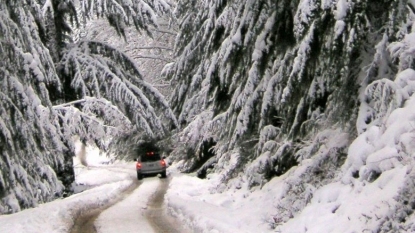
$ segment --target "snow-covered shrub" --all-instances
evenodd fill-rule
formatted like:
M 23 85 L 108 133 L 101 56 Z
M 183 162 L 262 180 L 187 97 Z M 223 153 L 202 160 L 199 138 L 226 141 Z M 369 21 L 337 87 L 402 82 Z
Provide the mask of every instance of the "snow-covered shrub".
M 172 136 L 174 142 L 172 144 L 173 148 L 170 154 L 172 160 L 181 161 L 179 160 L 184 160 L 183 167 L 182 165 L 181 170 L 187 172 L 192 171 L 201 167 L 215 153 L 215 141 L 216 137 L 212 134 L 210 120 L 212 117 L 212 111 L 204 111 L 204 112 L 196 116 L 194 120 L 185 128 L 180 132 Z M 209 160 L 209 165 L 205 166 L 211 166 L 214 162 L 214 160 Z
M 412 169 L 405 179 L 405 183 L 399 194 L 395 199 L 398 204 L 392 208 L 391 215 L 387 218 L 382 219 L 381 224 L 381 232 L 405 232 L 407 233 L 415 231 L 415 218 L 414 214 L 415 208 L 415 185 L 414 181 L 415 177 L 415 170 Z M 412 157 L 409 161 L 406 161 L 409 166 L 413 167 L 415 165 L 415 161 Z
M 249 184 L 250 187 L 259 185 L 262 186 L 272 175 L 270 174 L 274 173 L 273 168 L 273 163 L 271 159 L 271 152 L 269 151 L 265 151 L 267 152 L 262 153 L 253 161 L 249 163 L 245 170 L 245 174 L 248 176 L 248 180 Z
M 399 70 L 401 71 L 405 70 L 409 68 L 414 68 L 415 64 L 414 65 L 415 52 L 414 54 L 415 49 L 414 45 L 415 37 L 415 32 L 412 32 L 404 36 L 403 40 L 394 42 L 390 44 L 389 49 L 392 59 L 400 61 L 399 62 Z
M 284 184 L 284 189 L 282 197 L 277 203 L 274 203 L 276 210 L 275 216 L 279 216 L 273 224 L 278 225 L 283 223 L 294 217 L 304 209 L 310 202 L 313 197 L 315 191 L 319 188 L 337 179 L 339 173 L 339 169 L 344 163 L 346 156 L 346 150 L 349 143 L 349 135 L 338 130 L 326 130 L 316 135 L 314 140 L 305 144 L 303 148 L 299 149 L 295 154 L 298 159 L 299 164 L 292 168 L 281 177 Z
M 411 141 L 415 138 L 415 112 L 413 111 L 415 100 L 414 90 L 415 86 L 415 70 L 408 69 L 399 73 L 396 77 L 394 82 L 387 80 L 376 81 L 372 84 L 368 85 L 366 93 L 367 97 L 370 101 L 363 103 L 361 109 L 359 117 L 360 120 L 366 119 L 367 127 L 351 145 L 349 149 L 348 158 L 345 167 L 346 175 L 343 181 L 350 182 L 350 176 L 358 177 L 361 180 L 368 180 L 373 181 L 373 174 L 377 177 L 382 173 L 391 169 L 402 166 L 402 157 L 412 156 L 414 152 L 414 148 Z
M 361 103 L 358 121 L 357 125 L 358 124 L 361 128 L 358 129 L 360 133 L 362 132 L 372 125 L 380 126 L 385 123 L 382 120 L 386 119 L 392 111 L 401 106 L 407 95 L 402 96 L 401 88 L 394 82 L 387 79 L 382 79 L 373 82 L 369 85 L 367 87 L 364 94 L 365 95 L 365 99 L 363 103 Z
M 280 129 L 272 125 L 268 125 L 264 127 L 261 130 L 258 143 L 257 144 L 257 150 L 259 153 L 263 153 L 266 151 L 272 151 L 274 148 L 274 143 L 276 138 L 279 133 Z

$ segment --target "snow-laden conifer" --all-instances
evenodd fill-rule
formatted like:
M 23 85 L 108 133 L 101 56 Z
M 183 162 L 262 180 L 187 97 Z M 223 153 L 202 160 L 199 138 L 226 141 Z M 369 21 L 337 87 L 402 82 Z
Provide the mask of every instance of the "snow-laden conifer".
M 165 132 L 160 118 L 151 104 L 153 101 L 160 109 L 161 113 L 171 120 L 175 119 L 167 103 L 159 92 L 145 81 L 143 79 L 133 61 L 124 54 L 112 47 L 96 41 L 83 41 L 71 47 L 64 55 L 59 64 L 63 76 L 69 77 L 73 77 L 70 84 L 77 94 L 80 99 L 91 96 L 103 97 L 111 101 L 114 105 L 118 105 L 132 121 L 138 122 L 138 126 L 150 135 L 157 136 L 162 136 Z M 151 101 L 148 97 L 152 98 Z
M 355 123 L 358 114 L 357 110 L 366 90 L 371 90 L 375 80 L 394 77 L 397 71 L 394 61 L 399 61 L 402 67 L 409 67 L 412 55 L 399 52 L 407 45 L 405 41 L 389 45 L 395 38 L 403 38 L 406 31 L 402 25 L 408 25 L 409 9 L 404 1 L 393 1 L 392 6 L 364 1 L 355 2 L 345 1 L 314 1 L 310 0 L 290 1 L 247 1 L 180 1 L 176 10 L 181 21 L 176 43 L 177 59 L 167 68 L 165 73 L 176 87 L 171 98 L 171 104 L 181 124 L 190 127 L 208 109 L 213 111 L 212 119 L 208 121 L 210 137 L 218 143 L 213 147 L 218 162 L 214 170 L 222 174 L 224 180 L 239 177 L 238 172 L 244 173 L 252 183 L 259 184 L 273 176 L 282 174 L 308 156 L 300 156 L 296 153 L 308 145 L 302 142 L 311 140 L 323 130 L 336 126 L 353 135 L 357 134 Z M 376 106 L 388 106 L 387 95 L 380 95 L 384 101 L 376 102 Z M 198 148 L 193 144 L 187 148 L 197 156 Z M 231 155 L 238 157 L 238 164 L 230 163 Z M 274 132 L 272 138 L 267 139 L 271 128 Z M 182 147 L 174 153 L 180 154 Z M 400 62 L 400 57 L 407 59 Z M 400 104 L 392 104 L 394 108 Z M 391 85 L 381 85 L 386 88 Z M 199 140 L 209 140 L 205 137 Z
M 153 136 L 163 136 L 166 132 L 167 124 L 177 125 L 175 118 L 163 96 L 153 87 L 144 81 L 133 61 L 123 53 L 103 43 L 94 41 L 72 41 L 71 29 L 87 22 L 79 20 L 94 16 L 105 17 L 123 35 L 123 25 L 134 25 L 139 29 L 148 30 L 150 25 L 157 27 L 157 14 L 169 12 L 172 4 L 165 0 L 153 1 L 136 0 L 128 1 L 60 1 L 52 0 L 6 1 L 0 0 L 0 104 L 0 213 L 11 213 L 46 202 L 70 193 L 74 177 L 72 161 L 74 146 L 73 137 L 78 136 L 85 142 L 93 142 L 105 150 L 111 139 L 134 130 Z

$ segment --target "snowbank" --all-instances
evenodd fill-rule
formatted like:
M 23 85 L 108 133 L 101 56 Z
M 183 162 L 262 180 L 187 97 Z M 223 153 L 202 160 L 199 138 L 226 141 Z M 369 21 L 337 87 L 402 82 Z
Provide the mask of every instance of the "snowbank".
M 37 233 L 43 232 L 54 233 L 69 232 L 77 216 L 83 212 L 102 206 L 108 203 L 132 184 L 132 180 L 128 180 L 108 184 L 76 194 L 68 198 L 54 201 L 46 204 L 43 204 L 36 208 L 25 210 L 15 214 L 0 216 L 0 232 L 5 233 L 14 233 L 19 232 L 32 233 L 30 232 Z

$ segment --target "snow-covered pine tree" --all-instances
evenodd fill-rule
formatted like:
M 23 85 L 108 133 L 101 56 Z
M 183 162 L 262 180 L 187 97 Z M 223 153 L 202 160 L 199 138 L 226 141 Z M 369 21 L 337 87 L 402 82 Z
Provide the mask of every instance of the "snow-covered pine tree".
M 128 56 L 108 45 L 95 41 L 82 41 L 76 44 L 72 43 L 70 34 L 71 26 L 79 22 L 76 9 L 78 3 L 81 8 L 81 16 L 87 18 L 93 15 L 106 18 L 123 36 L 125 25 L 134 24 L 138 30 L 143 30 L 149 33 L 149 25 L 157 26 L 156 15 L 170 11 L 170 3 L 166 0 L 149 1 L 141 0 L 124 1 L 120 0 L 108 1 L 35 0 L 21 1 L 8 1 L 0 0 L 0 163 L 0 214 L 11 213 L 46 202 L 70 192 L 70 186 L 74 179 L 72 161 L 74 153 L 73 136 L 80 136 L 83 141 L 95 141 L 98 146 L 106 146 L 108 137 L 119 135 L 132 128 L 156 136 L 164 135 L 167 125 L 176 125 L 176 120 L 163 97 L 157 90 L 144 81 L 137 68 Z M 165 125 L 164 119 L 168 120 Z
M 33 206 L 40 202 L 45 202 L 62 195 L 64 187 L 58 180 L 59 175 L 54 172 L 65 171 L 64 157 L 73 155 L 68 148 L 61 132 L 60 126 L 53 111 L 48 88 L 53 87 L 57 92 L 61 91 L 61 81 L 56 74 L 52 57 L 47 48 L 42 42 L 39 33 L 46 26 L 41 22 L 42 14 L 41 9 L 37 3 L 29 1 L 29 7 L 21 1 L 0 1 L 0 23 L 1 27 L 0 54 L 1 63 L 0 68 L 1 75 L 0 86 L 1 100 L 0 110 L 1 133 L 0 139 L 1 155 L 0 164 L 1 168 L 0 185 L 0 213 L 9 213 L 18 211 L 22 208 Z M 66 177 L 60 177 L 63 183 L 65 179 L 73 180 L 68 172 Z
M 117 34 L 115 29 L 109 30 L 110 26 L 108 22 L 102 18 L 95 17 L 86 24 L 84 29 L 76 29 L 74 35 L 74 40 L 79 41 L 99 41 L 104 43 L 115 49 L 124 53 L 133 61 L 142 75 L 145 81 L 149 83 L 158 90 L 165 96 L 169 96 L 172 88 L 170 84 L 161 76 L 161 72 L 164 66 L 172 61 L 173 42 L 176 34 L 177 26 L 174 19 L 171 18 L 171 15 L 161 15 L 158 19 L 158 28 L 152 28 L 151 34 L 153 38 L 149 37 L 146 33 L 142 33 L 136 30 L 134 26 L 128 26 L 125 30 L 125 40 L 121 40 Z M 124 134 L 123 136 L 111 141 L 110 152 L 116 155 L 120 158 L 126 158 L 130 159 L 137 154 L 129 148 L 137 147 L 137 142 L 143 142 L 144 139 L 153 142 L 155 141 L 136 129 L 127 134 Z M 165 146 L 165 143 L 160 143 L 161 148 Z
M 107 30 L 110 26 L 108 22 L 102 18 L 96 18 L 90 21 L 86 24 L 84 32 L 79 32 L 74 36 L 80 40 L 89 40 L 105 42 L 118 50 L 128 55 L 134 61 L 144 78 L 144 80 L 150 83 L 160 91 L 163 95 L 168 96 L 172 89 L 168 82 L 161 76 L 161 71 L 165 65 L 171 63 L 173 59 L 173 44 L 177 31 L 176 21 L 169 16 L 171 15 L 163 15 L 158 18 L 158 28 L 152 29 L 152 38 L 146 34 L 138 31 L 132 26 L 126 28 L 126 40 L 121 40 L 116 34 L 116 30 Z
M 367 85 L 377 79 L 394 77 L 397 70 L 389 55 L 388 44 L 405 34 L 408 12 L 407 2 L 402 0 L 368 1 L 263 0 L 217 0 L 197 1 L 185 0 L 179 2 L 177 10 L 180 21 L 180 28 L 175 47 L 177 58 L 174 65 L 170 66 L 167 75 L 176 87 L 170 102 L 181 126 L 194 127 L 179 135 L 178 139 L 187 144 L 176 150 L 178 158 L 190 150 L 195 157 L 203 143 L 212 139 L 217 143 L 215 147 L 217 165 L 215 170 L 223 173 L 225 179 L 229 179 L 244 171 L 251 185 L 260 184 L 270 177 L 282 174 L 303 159 L 312 156 L 312 150 L 305 156 L 299 156 L 301 149 L 308 147 L 303 143 L 325 129 L 335 126 L 352 135 L 356 134 L 355 123 L 359 104 L 363 99 L 363 92 Z M 340 151 L 331 157 L 340 156 Z M 247 170 L 246 163 L 252 163 Z

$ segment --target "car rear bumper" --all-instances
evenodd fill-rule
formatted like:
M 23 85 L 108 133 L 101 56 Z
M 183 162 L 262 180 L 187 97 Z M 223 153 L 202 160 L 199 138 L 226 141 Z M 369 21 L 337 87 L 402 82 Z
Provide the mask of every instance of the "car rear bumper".
M 164 168 L 162 169 L 153 169 L 149 170 L 151 169 L 147 170 L 137 170 L 137 173 L 140 174 L 146 175 L 147 174 L 157 174 L 165 172 L 167 170 Z

